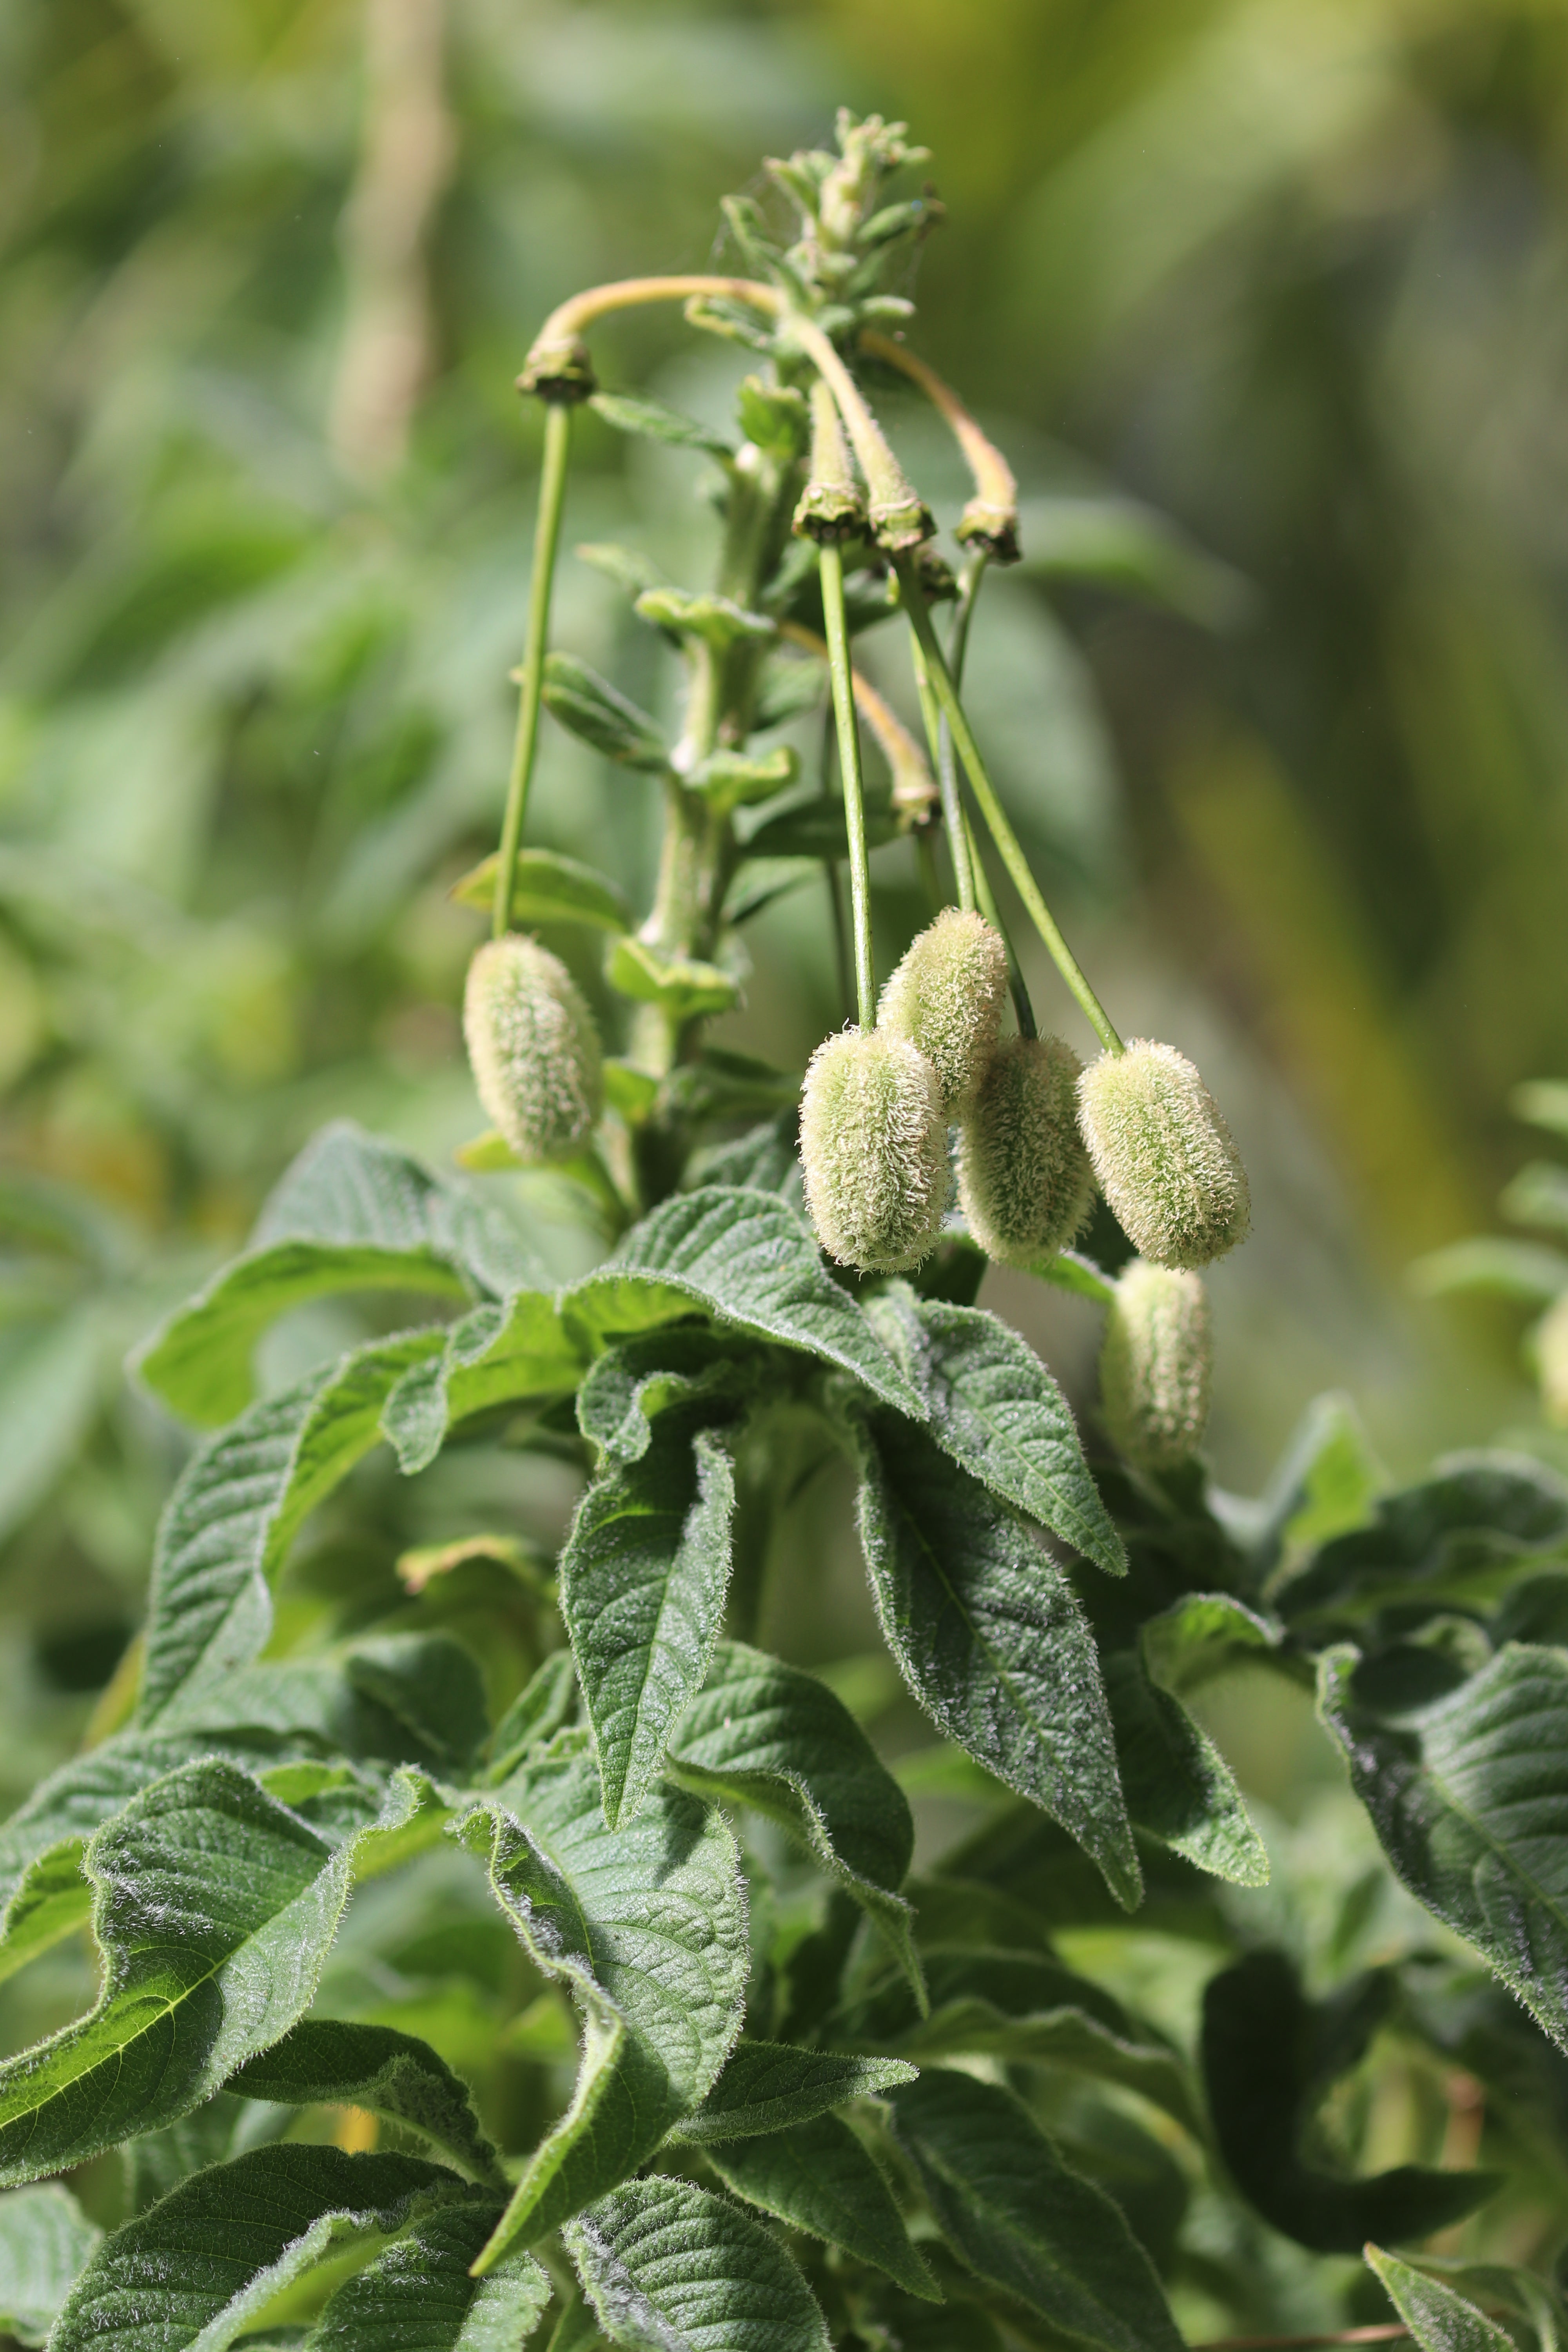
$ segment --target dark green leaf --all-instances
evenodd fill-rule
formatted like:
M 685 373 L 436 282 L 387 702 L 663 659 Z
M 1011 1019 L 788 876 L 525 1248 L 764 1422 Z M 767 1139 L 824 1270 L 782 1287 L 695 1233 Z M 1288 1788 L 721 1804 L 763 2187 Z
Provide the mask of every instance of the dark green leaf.
M 693 1183 L 707 1186 L 785 1192 L 799 1188 L 800 1166 L 796 1144 L 798 1116 L 794 1108 L 755 1127 L 735 1141 L 695 1155 L 692 1164 Z
M 560 853 L 526 847 L 517 852 L 509 920 L 513 928 L 523 929 L 541 924 L 573 924 L 619 934 L 632 927 L 631 906 L 617 885 L 596 870 Z M 499 853 L 492 853 L 452 887 L 449 896 L 489 913 L 493 907 Z
M 803 857 L 817 860 L 847 856 L 843 803 L 837 797 L 822 796 L 765 819 L 747 838 L 743 846 L 746 858 L 775 859 Z M 867 846 L 872 850 L 898 838 L 900 826 L 891 811 L 868 808 L 865 818 Z
M 825 877 L 820 859 L 795 856 L 746 857 L 737 869 L 724 896 L 721 919 L 726 925 L 738 928 L 778 899 L 814 881 L 820 885 Z
M 60 2183 L 47 2183 L 0 2196 L 0 2328 L 27 2347 L 42 2346 L 68 2289 L 101 2240 L 102 2231 L 83 2214 L 73 2195 Z
M 734 1480 L 731 1447 L 719 1431 L 697 1424 L 690 1411 L 659 1416 L 646 1454 L 609 1465 L 583 1496 L 561 1559 L 562 1607 L 588 1714 L 596 1736 L 605 1816 L 612 1828 L 635 1816 L 661 1768 L 667 1740 L 676 1737 L 681 1715 L 701 1687 L 721 1627 L 730 1573 Z
M 1521 1454 L 1478 1453 L 1450 1457 L 1429 1480 L 1381 1500 L 1373 1524 L 1334 1538 L 1278 1591 L 1277 1606 L 1288 1622 L 1361 1620 L 1391 1602 L 1419 1601 L 1432 1608 L 1484 1605 L 1500 1596 L 1533 1558 L 1561 1549 L 1568 1540 L 1568 1487 L 1545 1466 Z
M 932 1436 L 963 1467 L 1110 1574 L 1126 1574 L 1126 1554 L 1085 1460 L 1071 1412 L 1050 1373 L 1026 1341 L 985 1310 L 917 1297 L 908 1285 L 896 1282 L 868 1303 L 869 1318 L 924 1402 Z
M 249 2098 L 294 2105 L 319 2104 L 357 2106 L 415 2130 L 477 2179 L 493 2186 L 503 2183 L 495 2150 L 480 2128 L 466 2086 L 425 2042 L 388 2027 L 311 2017 L 300 2020 L 280 2040 L 250 2060 L 229 2078 L 229 2091 Z
M 782 2221 L 883 2271 L 908 2293 L 938 2301 L 941 2294 L 910 2241 L 901 2215 L 879 2168 L 855 2133 L 840 2118 L 826 2114 L 776 2134 L 706 2147 L 706 2161 L 732 2191 Z
M 664 1098 L 679 1115 L 697 1120 L 746 1117 L 765 1111 L 794 1111 L 802 1085 L 798 1074 L 780 1070 L 755 1057 L 709 1045 L 690 1062 L 679 1066 L 665 1081 Z
M 766 2231 L 731 2204 L 682 2181 L 655 2176 L 627 2183 L 566 2225 L 565 2241 L 605 2335 L 630 2352 L 828 2352 L 828 2333 L 801 2273 Z
M 1018 2100 L 1005 2089 L 937 2069 L 891 2095 L 898 2137 L 913 2158 L 939 2223 L 954 2252 L 977 2275 L 1018 2298 L 1068 2339 L 1110 2352 L 1179 2352 L 1183 2342 L 1151 2262 L 1110 2198 L 1068 2168 Z
M 469 2266 L 480 2252 L 500 2210 L 495 2201 L 448 2203 L 416 2217 L 402 2234 L 331 2295 L 305 2341 L 305 2352 L 518 2352 L 536 2326 L 552 2293 L 551 2279 L 537 2261 L 526 2252 L 507 2256 L 480 2279 L 471 2275 Z
M 1131 1821 L 1205 1871 L 1241 1885 L 1263 1885 L 1270 1877 L 1267 1850 L 1251 1821 L 1233 1775 L 1211 1739 L 1176 1698 L 1152 1682 L 1137 1655 L 1118 1652 L 1103 1660 L 1121 1782 Z
M 220 1683 L 201 1684 L 177 1695 L 162 1718 L 164 1729 L 190 1736 L 191 1752 L 216 1746 L 271 1761 L 287 1752 L 328 1753 L 383 1766 L 410 1764 L 449 1775 L 463 1769 L 484 1726 L 483 1687 L 472 1655 L 448 1635 L 421 1633 L 369 1638 L 340 1658 L 308 1658 L 242 1667 Z
M 592 395 L 589 404 L 605 421 L 622 433 L 651 438 L 668 445 L 700 450 L 724 460 L 734 457 L 734 447 L 721 434 L 661 404 L 642 398 L 599 392 Z
M 1514 2352 L 1513 2338 L 1450 2286 L 1369 2242 L 1364 2249 L 1368 2264 L 1383 2284 L 1422 2352 Z
M 864 1453 L 860 1529 L 884 1635 L 912 1692 L 941 1729 L 995 1777 L 1052 1814 L 1092 1855 L 1119 1901 L 1131 1909 L 1138 1901 L 1142 1881 L 1117 1771 L 1114 1740 L 1092 1636 L 1067 1579 L 1005 1508 L 920 1432 L 885 1413 L 871 1423 Z
M 1254 592 L 1241 575 L 1198 547 L 1159 512 L 1131 499 L 1081 495 L 1058 495 L 1029 500 L 1023 509 L 1019 528 L 1026 570 L 1045 579 L 1084 582 L 1163 604 L 1205 626 L 1228 629 L 1247 615 Z
M 657 1419 L 677 1407 L 708 1406 L 717 1417 L 728 1403 L 743 1402 L 758 1386 L 767 1358 L 751 1343 L 728 1341 L 703 1326 L 665 1327 L 611 1347 L 594 1362 L 578 1391 L 576 1411 L 582 1433 L 614 1463 L 632 1463 L 647 1454 Z
M 226 2090 L 163 2129 L 139 2136 L 121 2146 L 121 2158 L 127 2216 L 142 2212 L 196 2171 L 285 2137 L 294 2119 L 289 2112 L 229 2095 Z
M 668 752 L 656 721 L 584 664 L 566 653 L 553 652 L 545 656 L 542 698 L 553 718 L 610 760 L 646 772 L 662 772 L 668 765 Z
M 707 2144 L 778 2132 L 811 2120 L 852 2099 L 875 2095 L 916 2077 L 916 2069 L 902 2060 L 854 2056 L 747 2039 L 738 2043 L 708 2099 L 679 2126 L 679 2138 Z
M 827 670 L 820 660 L 779 656 L 770 659 L 763 667 L 753 716 L 758 731 L 783 725 L 824 703 L 827 689 Z

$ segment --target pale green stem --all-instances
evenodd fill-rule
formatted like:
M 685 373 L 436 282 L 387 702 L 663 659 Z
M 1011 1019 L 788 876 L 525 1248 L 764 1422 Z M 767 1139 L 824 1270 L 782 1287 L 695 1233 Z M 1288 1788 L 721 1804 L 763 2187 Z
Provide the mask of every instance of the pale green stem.
M 939 706 L 929 677 L 921 644 L 917 636 L 912 646 L 917 689 L 932 762 L 936 772 L 944 828 L 959 904 L 965 911 L 973 911 L 976 902 L 967 833 L 952 760 L 942 758 L 943 730 Z
M 1122 1043 L 1064 939 L 1035 880 L 1024 853 L 993 785 L 972 733 L 935 633 L 914 565 L 906 559 L 897 560 L 903 603 L 922 654 L 931 689 L 951 727 L 955 746 L 992 837 L 1031 919 L 1068 986 L 1108 1052 L 1124 1052 Z
M 973 874 L 976 900 L 982 914 L 1005 942 L 1008 968 L 1009 988 L 1021 1036 L 1031 1039 L 1037 1035 L 1037 1025 L 1019 959 L 1000 914 L 966 811 L 963 822 L 969 859 Z M 949 663 L 955 690 L 961 689 L 973 611 L 989 557 L 983 548 L 963 567 L 960 580 L 960 595 L 950 636 Z M 942 717 L 937 757 L 942 790 L 951 790 L 961 804 L 951 728 Z
M 819 548 L 820 574 L 845 808 L 854 935 L 856 990 L 859 1026 L 868 1033 L 875 1024 L 875 997 L 870 919 L 869 879 L 858 740 L 844 593 L 842 558 L 838 547 L 826 543 Z
M 552 583 L 567 476 L 573 410 L 566 402 L 551 402 L 547 407 L 525 646 L 517 724 L 497 866 L 491 933 L 499 939 L 509 928 L 516 865 L 536 748 Z

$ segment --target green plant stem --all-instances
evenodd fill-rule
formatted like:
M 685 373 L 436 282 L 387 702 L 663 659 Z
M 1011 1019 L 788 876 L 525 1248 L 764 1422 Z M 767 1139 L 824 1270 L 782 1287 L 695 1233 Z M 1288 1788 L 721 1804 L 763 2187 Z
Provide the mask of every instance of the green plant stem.
M 855 975 L 858 1023 L 862 1030 L 870 1031 L 875 1020 L 875 995 L 870 919 L 869 882 L 859 750 L 845 603 L 841 551 L 829 542 L 819 549 L 820 573 L 844 800 L 854 937 Z
M 914 836 L 918 871 L 930 918 L 933 919 L 941 910 L 942 902 L 933 842 L 929 827 L 920 827 Z
M 966 811 L 962 816 L 968 858 L 973 870 L 976 902 L 982 914 L 1003 940 L 1007 958 L 1009 990 L 1021 1035 L 1032 1039 L 1039 1034 L 1026 981 L 1011 936 L 1002 919 Z M 973 556 L 961 572 L 960 595 L 950 638 L 949 663 L 955 691 L 961 691 L 973 613 L 989 558 L 984 548 Z M 952 731 L 945 716 L 940 717 L 937 752 L 940 789 L 962 807 Z
M 976 902 L 967 835 L 952 761 L 942 763 L 941 713 L 918 637 L 912 643 L 916 685 L 931 761 L 936 775 L 945 837 L 953 871 L 954 888 L 960 907 L 969 912 L 974 909 Z
M 553 575 L 565 492 L 574 407 L 563 400 L 547 404 L 526 637 L 516 731 L 498 859 L 492 915 L 492 936 L 501 937 L 509 928 L 516 865 L 536 748 Z
M 999 800 L 973 737 L 934 630 L 914 566 L 906 557 L 896 559 L 903 602 L 937 699 L 951 726 L 956 748 L 991 835 L 1028 913 L 1069 989 L 1106 1049 L 1116 1054 L 1126 1050 L 1052 917 Z
M 964 822 L 979 911 L 1002 939 L 1006 954 L 1009 989 L 1021 1036 L 1031 1040 L 1038 1035 L 1038 1028 L 1028 991 L 1012 939 L 1002 919 L 966 813 Z

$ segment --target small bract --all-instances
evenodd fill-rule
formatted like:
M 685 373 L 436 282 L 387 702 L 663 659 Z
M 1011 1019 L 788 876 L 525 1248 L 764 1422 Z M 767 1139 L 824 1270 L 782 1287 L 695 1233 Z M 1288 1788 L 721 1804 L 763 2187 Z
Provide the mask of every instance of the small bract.
M 575 1151 L 590 1133 L 604 1108 L 601 1049 L 592 1013 L 563 961 L 531 938 L 510 935 L 484 943 L 471 961 L 465 991 L 464 1035 L 477 1089 L 487 1114 L 520 1160 L 534 1164 L 561 1160 Z
M 1006 953 L 1001 936 L 977 913 L 949 907 L 915 938 L 884 988 L 879 1009 L 879 1027 L 912 1043 L 935 1067 L 946 1114 L 957 1115 L 980 1085 L 994 1050 L 1007 986 Z
M 1137 1466 L 1152 1471 L 1172 1469 L 1193 1457 L 1199 1448 L 1208 1418 L 1212 1356 L 1208 1304 L 1204 1284 L 1195 1273 L 1167 1269 L 1136 1258 L 1121 1272 L 1109 1314 L 1100 1359 L 1101 1417 L 1119 1452 Z
M 904 1038 L 851 1028 L 828 1038 L 817 1048 L 807 1068 L 802 1097 L 800 1143 L 807 1207 L 822 1245 L 835 1260 L 865 1272 L 900 1272 L 914 1267 L 928 1255 L 939 1234 L 948 1192 L 947 1126 L 936 1075 L 930 1061 Z
M 1201 1268 L 1236 1245 L 1248 1232 L 1250 1211 L 1247 1176 L 1230 1132 L 1194 1066 L 1174 1047 L 1138 1038 L 1121 1055 L 1107 1053 L 1085 1070 L 1079 1083 L 1079 1124 L 1097 1178 L 1120 1223 L 1145 1259 L 1168 1267 Z
M 960 1202 L 972 1235 L 994 1260 L 1026 1266 L 1049 1256 L 1071 1240 L 1083 1225 L 1093 1195 L 1093 1176 L 1078 1129 L 1075 1089 L 1082 1066 L 1071 1046 L 1053 1036 L 1027 1039 L 1015 1034 L 997 1046 L 963 1123 L 960 1160 Z

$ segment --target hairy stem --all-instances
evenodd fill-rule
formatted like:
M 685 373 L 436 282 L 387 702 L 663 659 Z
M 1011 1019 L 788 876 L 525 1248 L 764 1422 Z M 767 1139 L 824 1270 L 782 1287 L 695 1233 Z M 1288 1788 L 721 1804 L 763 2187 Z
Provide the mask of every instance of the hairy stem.
M 875 996 L 870 921 L 869 882 L 859 751 L 840 551 L 835 544 L 824 544 L 819 551 L 820 575 L 844 796 L 854 936 L 856 991 L 859 1026 L 868 1032 L 875 1024 Z
M 499 939 L 509 927 L 517 859 L 535 755 L 552 584 L 567 475 L 573 409 L 564 402 L 552 402 L 547 408 L 525 646 L 517 725 L 497 865 L 491 932 Z

